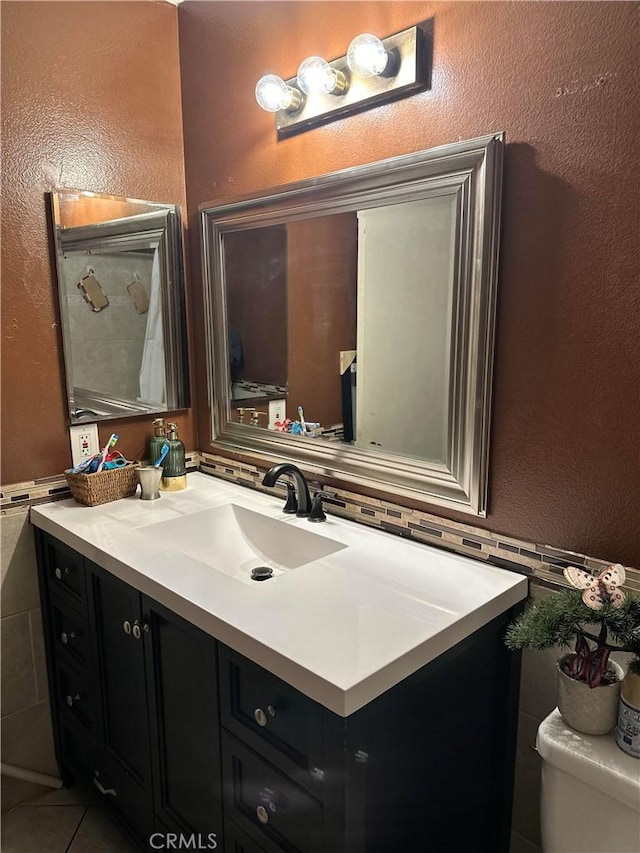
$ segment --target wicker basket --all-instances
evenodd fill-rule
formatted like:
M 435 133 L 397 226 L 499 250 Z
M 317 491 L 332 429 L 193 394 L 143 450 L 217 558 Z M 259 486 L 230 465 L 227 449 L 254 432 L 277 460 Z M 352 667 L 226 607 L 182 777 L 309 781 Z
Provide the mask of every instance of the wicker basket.
M 137 462 L 120 468 L 110 469 L 91 474 L 64 472 L 72 495 L 77 502 L 86 506 L 96 506 L 130 496 L 135 493 L 137 485 L 136 470 L 138 466 Z

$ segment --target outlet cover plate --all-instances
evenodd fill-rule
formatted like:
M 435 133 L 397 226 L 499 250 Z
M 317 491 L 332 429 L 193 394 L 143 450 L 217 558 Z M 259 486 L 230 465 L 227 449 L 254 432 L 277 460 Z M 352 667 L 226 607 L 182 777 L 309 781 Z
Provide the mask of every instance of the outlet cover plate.
M 84 459 L 89 458 L 99 452 L 99 441 L 97 424 L 88 423 L 71 426 L 69 430 L 73 466 L 77 465 Z
M 275 430 L 275 423 L 283 421 L 286 417 L 286 399 L 281 399 L 277 400 L 271 400 L 268 405 L 269 411 L 269 417 L 268 428 L 271 430 Z

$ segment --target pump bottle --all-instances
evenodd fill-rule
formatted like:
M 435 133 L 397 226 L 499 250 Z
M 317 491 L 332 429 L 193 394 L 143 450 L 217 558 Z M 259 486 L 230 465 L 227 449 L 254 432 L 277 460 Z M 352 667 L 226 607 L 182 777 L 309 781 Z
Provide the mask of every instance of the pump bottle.
M 160 485 L 160 489 L 164 491 L 178 491 L 187 488 L 187 482 L 185 460 L 185 449 L 184 444 L 178 437 L 177 425 L 169 422 L 167 435 L 165 440 L 169 445 L 169 450 L 163 464 L 164 468 L 163 475 Z

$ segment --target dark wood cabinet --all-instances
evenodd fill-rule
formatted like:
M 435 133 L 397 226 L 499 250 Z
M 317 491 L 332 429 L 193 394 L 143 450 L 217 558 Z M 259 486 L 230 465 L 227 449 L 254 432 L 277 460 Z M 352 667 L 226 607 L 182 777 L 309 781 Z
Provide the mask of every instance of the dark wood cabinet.
M 203 839 L 212 834 L 222 836 L 222 798 L 220 764 L 220 732 L 218 708 L 217 644 L 212 638 L 160 605 L 143 596 L 142 600 L 144 625 L 149 627 L 147 649 L 147 680 L 150 698 L 151 729 L 154 734 L 153 750 L 154 810 L 163 822 L 178 832 L 199 834 Z
M 153 830 L 150 737 L 144 645 L 148 643 L 148 633 L 142 620 L 140 593 L 94 564 L 87 563 L 90 608 L 94 628 L 95 656 L 99 674 L 102 720 L 97 776 L 92 780 L 95 786 L 136 830 L 141 839 L 147 839 Z
M 119 579 L 39 531 L 37 544 L 57 753 L 64 779 L 89 780 L 142 849 L 159 849 L 148 842 L 153 833 L 168 833 L 186 849 L 215 849 L 231 853 L 411 853 L 508 853 L 520 657 L 507 652 L 502 639 L 514 611 L 506 612 L 345 719 L 334 714 L 271 673 L 226 646 Z
M 114 817 L 143 850 L 150 850 L 149 841 L 154 832 L 204 838 L 210 849 L 222 849 L 222 811 L 220 733 L 218 705 L 217 641 L 95 564 L 83 558 L 45 534 L 37 533 L 38 557 L 57 756 L 65 782 L 89 782 L 100 793 Z

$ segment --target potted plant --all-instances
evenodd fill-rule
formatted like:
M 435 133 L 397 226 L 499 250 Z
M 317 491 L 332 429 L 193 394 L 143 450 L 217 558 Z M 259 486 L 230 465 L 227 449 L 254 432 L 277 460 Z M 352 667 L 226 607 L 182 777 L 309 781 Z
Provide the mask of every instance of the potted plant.
M 506 645 L 512 649 L 528 648 L 541 650 L 556 646 L 566 647 L 575 642 L 575 651 L 561 657 L 557 664 L 558 678 L 558 704 L 560 712 L 569 726 L 586 734 L 606 734 L 614 728 L 617 720 L 622 668 L 609 658 L 612 651 L 632 652 L 640 658 L 640 595 L 622 592 L 620 588 L 625 582 L 625 568 L 617 564 L 605 568 L 598 576 L 572 566 L 564 570 L 565 578 L 578 589 L 562 591 L 534 604 L 509 627 L 506 637 Z

